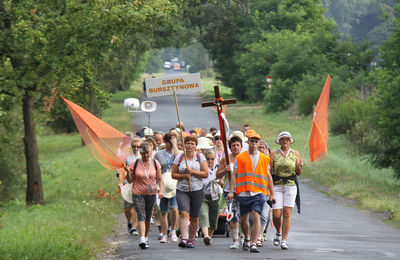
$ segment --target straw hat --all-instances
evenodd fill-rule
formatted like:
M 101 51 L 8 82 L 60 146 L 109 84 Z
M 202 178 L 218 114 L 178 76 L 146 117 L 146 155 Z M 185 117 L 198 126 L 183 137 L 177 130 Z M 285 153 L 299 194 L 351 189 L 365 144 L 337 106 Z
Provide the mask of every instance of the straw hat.
M 281 132 L 278 137 L 275 141 L 278 145 L 280 140 L 280 139 L 284 137 L 286 137 L 290 138 L 291 144 L 295 142 L 295 141 L 291 136 L 290 132 Z
M 198 137 L 198 143 L 197 148 L 200 149 L 210 149 L 214 147 L 215 146 L 210 145 L 209 138 L 204 137 L 200 137 L 199 139 Z
M 229 139 L 233 137 L 233 136 L 237 136 L 241 138 L 243 142 L 247 142 L 248 138 L 244 136 L 244 135 L 242 131 L 234 131 L 229 137 Z
M 128 184 L 124 184 L 121 188 L 121 194 L 124 200 L 132 204 L 133 203 L 132 194 L 132 190 L 133 184 L 131 183 L 126 183 Z

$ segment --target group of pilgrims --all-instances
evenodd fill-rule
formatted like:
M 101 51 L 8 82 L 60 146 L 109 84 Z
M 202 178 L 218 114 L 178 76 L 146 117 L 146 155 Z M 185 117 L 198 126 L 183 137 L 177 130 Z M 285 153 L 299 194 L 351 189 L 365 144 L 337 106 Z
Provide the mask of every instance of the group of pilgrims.
M 126 132 L 131 141 L 131 153 L 125 161 L 126 167 L 118 173 L 120 190 L 126 185 L 131 185 L 128 191 L 133 200 L 124 200 L 124 211 L 127 221 L 128 233 L 134 236 L 139 236 L 139 248 L 144 249 L 150 248 L 148 236 L 152 224 L 158 226 L 158 239 L 160 243 L 174 243 L 183 248 L 194 248 L 200 233 L 206 247 L 213 244 L 212 236 L 217 229 L 220 216 L 225 213 L 229 226 L 229 233 L 232 239 L 231 250 L 242 249 L 256 254 L 266 240 L 266 233 L 271 213 L 273 225 L 276 230 L 276 234 L 273 239 L 273 244 L 283 250 L 288 250 L 287 240 L 290 227 L 293 206 L 299 203 L 297 178 L 302 172 L 303 161 L 297 152 L 289 147 L 295 141 L 289 132 L 281 132 L 275 141 L 281 148 L 271 152 L 268 143 L 255 131 L 245 124 L 241 131 L 234 131 L 227 139 L 228 154 L 225 154 L 223 142 L 220 131 L 213 127 L 208 131 L 204 128 L 197 128 L 187 132 L 179 122 L 175 128 L 171 128 L 168 133 L 156 132 L 149 128 L 143 128 L 135 134 Z

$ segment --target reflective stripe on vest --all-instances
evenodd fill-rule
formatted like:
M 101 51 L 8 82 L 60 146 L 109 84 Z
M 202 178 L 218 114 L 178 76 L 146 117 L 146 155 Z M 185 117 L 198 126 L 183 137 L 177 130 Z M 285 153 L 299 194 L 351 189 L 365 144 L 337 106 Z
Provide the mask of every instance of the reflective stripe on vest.
M 263 194 L 268 195 L 268 180 L 267 171 L 270 158 L 261 153 L 258 162 L 255 172 L 253 172 L 253 167 L 252 162 L 250 156 L 247 151 L 245 151 L 237 156 L 238 172 L 236 182 L 236 192 L 238 195 L 242 192 L 247 191 L 265 193 Z

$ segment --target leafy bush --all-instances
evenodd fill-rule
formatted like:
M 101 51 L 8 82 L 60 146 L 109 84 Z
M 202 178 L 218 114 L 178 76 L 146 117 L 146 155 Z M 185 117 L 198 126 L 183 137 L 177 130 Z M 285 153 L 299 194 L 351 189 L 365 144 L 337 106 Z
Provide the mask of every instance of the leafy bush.
M 274 112 L 283 111 L 289 108 L 290 106 L 293 102 L 293 94 L 294 90 L 293 86 L 293 82 L 289 79 L 284 80 L 278 79 L 273 84 L 271 88 L 265 95 L 265 96 L 264 100 L 267 106 L 266 105 L 267 112 L 269 111 Z

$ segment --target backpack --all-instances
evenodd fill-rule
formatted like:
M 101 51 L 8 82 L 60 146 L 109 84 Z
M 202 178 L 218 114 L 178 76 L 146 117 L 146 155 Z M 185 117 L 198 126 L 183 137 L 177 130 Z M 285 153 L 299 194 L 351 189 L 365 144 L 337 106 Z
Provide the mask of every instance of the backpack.
M 184 154 L 185 155 L 183 152 L 180 156 L 178 163 L 178 170 L 179 168 L 179 167 L 184 158 Z M 196 159 L 200 164 L 200 154 L 198 153 L 196 153 Z

